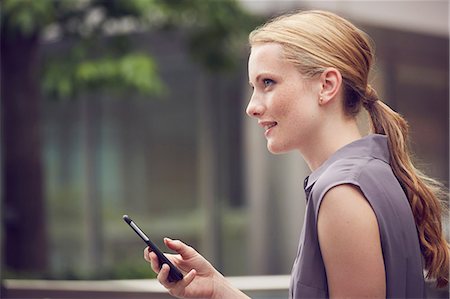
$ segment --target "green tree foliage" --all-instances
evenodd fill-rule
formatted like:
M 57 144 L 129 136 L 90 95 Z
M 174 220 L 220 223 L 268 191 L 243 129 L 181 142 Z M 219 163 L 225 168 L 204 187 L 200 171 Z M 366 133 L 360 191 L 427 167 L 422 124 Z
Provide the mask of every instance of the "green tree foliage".
M 236 1 L 221 0 L 219 1 L 197 0 L 40 0 L 3 0 L 1 14 L 3 25 L 13 31 L 26 36 L 38 35 L 42 39 L 67 40 L 73 44 L 69 55 L 63 57 L 55 56 L 46 61 L 42 76 L 42 91 L 48 96 L 59 98 L 73 97 L 77 93 L 92 89 L 125 90 L 137 91 L 145 95 L 158 94 L 164 90 L 159 78 L 155 60 L 148 53 L 136 52 L 125 39 L 132 33 L 155 30 L 183 29 L 187 33 L 190 52 L 193 58 L 208 69 L 215 71 L 227 70 L 234 67 L 237 62 L 236 57 L 243 44 L 241 39 L 258 20 L 242 10 Z M 98 53 L 100 47 L 103 54 L 97 57 L 89 53 Z M 108 48 L 100 45 L 108 39 Z
M 56 39 L 69 39 L 74 45 L 69 55 L 65 57 L 55 56 L 46 62 L 42 75 L 43 81 L 42 90 L 45 94 L 61 98 L 73 96 L 80 92 L 97 88 L 109 88 L 113 86 L 117 89 L 130 89 L 138 91 L 144 94 L 153 94 L 161 91 L 161 85 L 158 79 L 157 70 L 154 61 L 150 55 L 142 53 L 134 53 L 132 48 L 117 48 L 106 49 L 101 57 L 92 57 L 89 53 L 98 46 L 98 39 L 108 34 L 108 28 L 119 27 L 125 27 L 126 20 L 138 29 L 146 23 L 146 18 L 156 9 L 154 1 L 149 0 L 107 1 L 63 0 L 4 0 L 2 8 L 2 25 L 15 34 L 27 36 L 37 35 L 41 40 L 46 38 L 46 35 L 53 34 Z M 111 40 L 119 38 L 121 34 L 112 32 Z
M 263 20 L 242 11 L 237 3 L 233 1 L 194 1 L 176 0 L 172 1 L 156 0 L 158 6 L 166 17 L 164 26 L 169 27 L 179 27 L 180 25 L 188 29 L 189 33 L 189 45 L 191 53 L 196 60 L 209 69 L 214 71 L 225 70 L 235 67 L 238 62 L 236 56 L 245 44 L 245 39 L 251 29 Z

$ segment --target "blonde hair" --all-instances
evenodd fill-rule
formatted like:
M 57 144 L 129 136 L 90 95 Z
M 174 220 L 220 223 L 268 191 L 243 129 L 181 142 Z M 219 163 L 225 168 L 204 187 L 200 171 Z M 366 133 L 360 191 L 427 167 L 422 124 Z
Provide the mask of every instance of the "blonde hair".
M 327 67 L 334 67 L 340 71 L 343 79 L 344 95 L 344 112 L 353 117 L 357 115 L 363 105 L 370 115 L 371 131 L 374 133 L 387 135 L 392 168 L 407 196 L 415 219 L 428 278 L 436 279 L 437 286 L 442 287 L 448 285 L 449 268 L 449 245 L 445 239 L 442 227 L 441 218 L 443 211 L 443 204 L 447 199 L 447 194 L 441 184 L 426 176 L 415 168 L 411 160 L 408 145 L 408 125 L 404 118 L 381 101 L 375 90 L 368 84 L 368 76 L 374 60 L 374 52 L 372 44 L 368 36 L 348 21 L 332 13 L 323 11 L 304 11 L 277 17 L 250 33 L 249 40 L 251 46 L 261 43 L 277 43 L 282 46 L 284 57 L 298 68 L 299 72 L 308 77 L 312 77 L 323 72 Z

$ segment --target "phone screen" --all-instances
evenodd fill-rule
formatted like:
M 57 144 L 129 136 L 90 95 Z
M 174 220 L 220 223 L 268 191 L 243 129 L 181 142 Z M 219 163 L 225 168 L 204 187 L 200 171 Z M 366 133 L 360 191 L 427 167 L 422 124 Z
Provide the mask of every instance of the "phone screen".
M 123 218 L 126 223 L 133 229 L 150 248 L 157 255 L 159 262 L 159 268 L 161 268 L 163 264 L 168 264 L 170 268 L 168 277 L 168 281 L 173 282 L 179 281 L 179 280 L 183 279 L 183 275 L 179 269 L 171 263 L 163 253 L 150 239 L 137 225 L 128 215 L 124 215 Z

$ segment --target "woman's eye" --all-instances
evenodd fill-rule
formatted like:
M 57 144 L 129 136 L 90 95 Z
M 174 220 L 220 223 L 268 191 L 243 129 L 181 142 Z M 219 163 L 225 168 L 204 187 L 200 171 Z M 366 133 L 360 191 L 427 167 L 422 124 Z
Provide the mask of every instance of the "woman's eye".
M 274 83 L 274 81 L 270 79 L 264 79 L 262 80 L 264 87 L 268 87 Z

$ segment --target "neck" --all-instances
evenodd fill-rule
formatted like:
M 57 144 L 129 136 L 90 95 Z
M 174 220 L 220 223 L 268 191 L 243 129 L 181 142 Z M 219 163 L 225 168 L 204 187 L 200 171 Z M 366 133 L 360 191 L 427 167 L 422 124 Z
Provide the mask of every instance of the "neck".
M 310 142 L 305 148 L 299 149 L 302 155 L 312 172 L 319 167 L 332 155 L 339 149 L 348 144 L 361 138 L 362 137 L 357 125 L 356 120 L 352 119 L 344 122 L 335 123 L 325 128 L 314 137 L 314 141 Z

